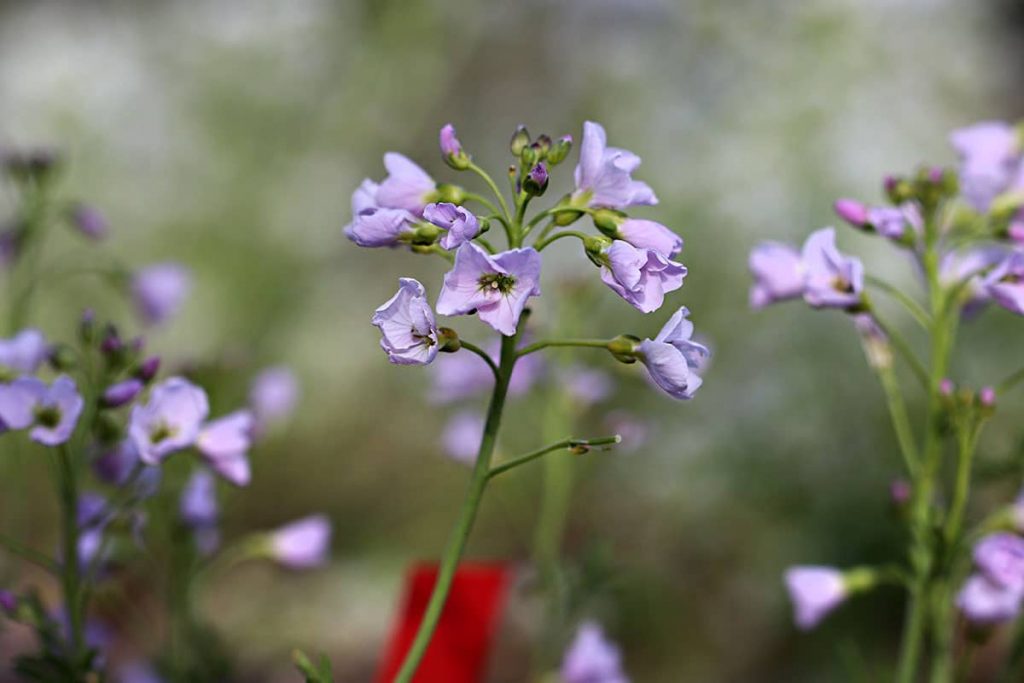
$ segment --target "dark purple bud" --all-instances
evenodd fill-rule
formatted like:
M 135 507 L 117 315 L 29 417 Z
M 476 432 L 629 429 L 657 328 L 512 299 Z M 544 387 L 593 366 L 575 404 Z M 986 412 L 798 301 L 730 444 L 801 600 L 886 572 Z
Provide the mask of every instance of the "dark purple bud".
M 547 187 L 549 179 L 547 166 L 542 162 L 535 165 L 528 173 L 525 179 L 523 187 L 526 192 L 531 195 L 536 196 L 542 195 Z
M 552 145 L 552 141 L 549 135 L 543 134 L 537 137 L 537 139 L 535 143 L 538 147 L 540 154 L 542 158 L 546 156 Z
M 18 599 L 11 591 L 4 589 L 0 589 L 0 609 L 9 616 L 11 616 L 17 611 L 18 605 Z
M 891 482 L 890 487 L 890 498 L 893 503 L 898 506 L 904 506 L 909 502 L 912 494 L 911 486 L 909 482 L 903 479 L 898 479 Z
M 112 408 L 116 408 L 124 405 L 135 399 L 143 389 L 143 383 L 140 379 L 131 378 L 110 386 L 105 390 L 102 399 L 103 407 Z
M 82 203 L 76 203 L 69 209 L 69 218 L 72 225 L 84 235 L 92 239 L 98 240 L 104 238 L 107 234 L 109 225 L 104 215 L 95 207 Z
M 27 150 L 6 150 L 0 151 L 0 164 L 9 175 L 18 180 L 40 180 L 58 165 L 59 154 L 53 148 L 38 148 Z
M 150 382 L 156 375 L 159 370 L 161 359 L 157 356 L 151 356 L 143 361 L 140 365 L 135 375 L 141 380 L 146 383 Z
M 112 325 L 108 325 L 105 331 L 103 339 L 100 346 L 100 350 L 106 354 L 113 354 L 118 353 L 124 349 L 124 344 L 120 337 L 116 328 Z

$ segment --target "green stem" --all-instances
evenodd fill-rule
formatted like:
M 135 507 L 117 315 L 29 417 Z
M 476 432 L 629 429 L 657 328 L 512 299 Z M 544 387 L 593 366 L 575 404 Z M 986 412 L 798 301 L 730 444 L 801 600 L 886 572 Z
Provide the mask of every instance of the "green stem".
M 931 324 L 931 320 L 929 315 L 920 304 L 897 287 L 886 281 L 874 276 L 867 275 L 865 281 L 870 285 L 884 292 L 901 304 L 922 327 L 926 330 L 930 329 Z
M 554 241 L 568 237 L 575 237 L 583 241 L 587 240 L 590 236 L 583 232 L 571 230 L 562 231 L 543 238 L 539 238 L 534 244 L 534 248 L 538 251 L 542 250 Z
M 468 168 L 481 177 L 488 186 L 500 204 L 502 213 L 506 220 L 502 222 L 511 239 L 511 233 L 509 224 L 512 215 L 510 211 L 503 195 L 493 180 L 488 173 L 474 163 L 471 162 Z M 493 213 L 499 213 L 495 209 Z
M 504 223 L 506 220 L 505 216 L 501 214 L 497 206 L 492 202 L 486 198 L 476 193 L 467 193 L 465 197 L 466 201 L 474 201 L 481 204 L 493 214 L 491 217 L 499 219 Z
M 908 364 L 915 377 L 923 387 L 929 388 L 929 373 L 900 333 L 890 326 L 872 309 L 871 313 L 875 321 L 889 339 L 892 346 Z
M 554 339 L 552 340 L 542 340 L 526 346 L 522 348 L 518 351 L 518 357 L 522 357 L 547 348 L 558 347 L 578 347 L 599 348 L 608 349 L 609 340 L 585 339 Z
M 1022 381 L 1024 381 L 1024 368 L 1021 368 L 1010 375 L 999 384 L 996 389 L 997 394 L 1003 394 L 1009 391 Z
M 980 433 L 980 427 L 959 429 L 958 439 L 957 468 L 953 500 L 948 514 L 944 533 L 947 548 L 951 549 L 959 542 L 969 493 L 973 456 L 976 450 L 977 441 Z
M 35 550 L 22 543 L 14 538 L 0 534 L 0 544 L 11 553 L 39 567 L 56 576 L 60 575 L 61 569 L 60 564 L 45 554 Z
M 899 385 L 891 366 L 880 367 L 877 372 L 886 395 L 890 416 L 904 462 L 909 475 L 913 478 L 919 466 L 919 458 L 906 407 Z
M 67 612 L 69 624 L 69 643 L 72 655 L 72 662 L 76 670 L 83 657 L 84 639 L 83 612 L 78 598 L 81 587 L 81 576 L 78 552 L 79 533 L 77 521 L 78 487 L 75 468 L 68 446 L 60 446 L 56 453 L 57 463 L 59 472 L 58 491 L 62 515 L 63 553 L 62 580 L 65 608 Z
M 460 339 L 459 342 L 462 348 L 475 354 L 482 358 L 487 364 L 494 374 L 496 379 L 499 375 L 499 368 L 492 358 L 491 355 L 475 344 Z
M 589 439 L 565 439 L 542 448 L 492 468 L 488 474 L 488 478 L 493 478 L 503 473 L 539 458 L 554 451 L 563 449 L 574 450 L 583 449 L 582 452 L 594 446 L 611 445 L 620 443 L 622 438 L 618 435 Z
M 488 411 L 483 435 L 471 479 L 458 520 L 441 561 L 435 586 L 414 640 L 393 683 L 410 683 L 429 645 L 446 602 L 461 557 L 474 523 L 481 500 L 490 477 L 491 461 L 500 425 L 510 378 L 517 359 L 516 348 L 516 335 L 502 337 L 499 371 Z

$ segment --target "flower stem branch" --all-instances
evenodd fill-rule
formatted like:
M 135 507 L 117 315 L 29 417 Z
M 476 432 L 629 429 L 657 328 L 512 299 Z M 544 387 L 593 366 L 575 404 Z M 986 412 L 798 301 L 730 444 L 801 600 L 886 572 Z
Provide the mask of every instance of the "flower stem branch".
M 474 201 L 480 204 L 490 211 L 492 215 L 487 218 L 495 218 L 506 224 L 507 220 L 496 205 L 485 197 L 475 193 L 467 193 L 465 197 L 465 201 Z
M 589 439 L 565 439 L 499 465 L 492 468 L 488 474 L 488 478 L 491 479 L 505 472 L 535 460 L 551 452 L 564 449 L 581 454 L 586 452 L 592 447 L 618 444 L 622 441 L 620 435 Z
M 920 304 L 904 292 L 894 285 L 880 278 L 870 275 L 866 275 L 865 280 L 868 284 L 885 293 L 902 305 L 921 326 L 926 330 L 930 329 L 931 323 L 931 317 Z
M 480 347 L 474 344 L 461 339 L 459 341 L 462 348 L 475 354 L 482 358 L 487 364 L 496 378 L 499 376 L 499 368 L 490 355 Z
M 556 240 L 568 237 L 574 237 L 578 238 L 582 241 L 585 241 L 589 236 L 583 232 L 572 230 L 567 230 L 550 235 L 550 236 L 539 239 L 534 243 L 534 247 L 537 251 L 541 251 L 550 244 Z
M 1001 382 L 996 388 L 997 394 L 1002 394 L 1011 390 L 1024 380 L 1024 368 L 1020 368 Z
M 915 377 L 923 387 L 929 388 L 929 374 L 924 365 L 916 355 L 901 334 L 894 329 L 878 316 L 876 311 L 872 310 L 872 315 L 875 321 L 889 339 L 893 347 L 907 363 Z
M 522 348 L 518 351 L 518 357 L 522 357 L 547 348 L 556 347 L 578 347 L 599 348 L 608 349 L 609 340 L 587 339 L 554 339 L 552 340 L 542 340 L 526 346 Z
M 470 162 L 468 168 L 479 176 L 489 187 L 501 206 L 501 212 L 505 218 L 502 222 L 505 227 L 507 232 L 511 232 L 509 225 L 512 215 L 504 197 L 494 181 L 488 173 L 474 163 Z M 499 212 L 492 209 L 495 214 Z
M 912 478 L 919 468 L 919 457 L 904 399 L 899 384 L 891 367 L 883 367 L 876 370 L 886 396 L 891 419 L 903 459 L 908 472 Z
M 74 662 L 82 661 L 84 642 L 83 607 L 78 599 L 81 588 L 81 571 L 78 553 L 79 532 L 77 522 L 78 488 L 75 466 L 69 449 L 66 445 L 60 447 L 55 454 L 60 475 L 57 483 L 62 516 L 63 548 L 62 547 L 63 560 L 61 574 L 64 601 L 68 616 L 69 630 L 69 643 Z

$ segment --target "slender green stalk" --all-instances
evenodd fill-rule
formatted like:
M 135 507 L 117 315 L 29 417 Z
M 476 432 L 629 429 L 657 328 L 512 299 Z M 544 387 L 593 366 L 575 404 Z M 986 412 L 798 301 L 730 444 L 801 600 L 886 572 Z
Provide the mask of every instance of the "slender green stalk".
M 45 554 L 35 550 L 22 543 L 14 538 L 0 534 L 0 546 L 2 546 L 11 553 L 39 567 L 56 576 L 60 575 L 61 567 L 57 562 Z
M 568 230 L 556 233 L 539 239 L 534 243 L 534 247 L 537 251 L 541 251 L 546 247 L 555 241 L 563 238 L 572 237 L 578 238 L 582 241 L 588 239 L 590 236 L 583 232 L 572 230 Z
M 1024 368 L 1021 368 L 1002 381 L 996 388 L 997 394 L 1002 394 L 1009 391 L 1022 381 L 1024 381 Z
M 909 475 L 913 478 L 919 467 L 919 457 L 902 393 L 891 366 L 878 368 L 877 372 L 886 395 L 890 415 L 904 462 Z
M 873 308 L 871 316 L 889 339 L 892 346 L 907 363 L 914 376 L 925 389 L 929 388 L 929 372 L 900 333 L 884 321 Z
M 614 436 L 602 437 L 591 439 L 565 439 L 499 465 L 492 468 L 488 474 L 488 478 L 493 478 L 503 473 L 532 461 L 554 451 L 565 449 L 569 450 L 586 449 L 590 447 L 617 444 L 621 442 L 621 436 L 615 435 Z
M 929 331 L 931 324 L 931 317 L 920 304 L 896 286 L 875 276 L 867 275 L 865 278 L 866 283 L 884 292 L 901 304 L 922 327 L 922 328 Z
M 493 215 L 488 218 L 497 218 L 506 224 L 506 219 L 495 204 L 486 198 L 476 193 L 467 193 L 465 197 L 466 201 L 474 201 L 482 205 L 487 209 L 492 212 Z
M 484 170 L 475 164 L 471 162 L 468 168 L 484 180 L 498 201 L 501 207 L 501 212 L 506 219 L 503 223 L 507 231 L 511 229 L 509 223 L 513 214 L 509 211 L 509 208 L 503 195 L 489 174 Z M 497 209 L 492 212 L 498 213 Z
M 458 520 L 441 561 L 435 586 L 414 640 L 393 683 L 410 683 L 429 645 L 447 600 L 455 573 L 474 523 L 483 494 L 490 477 L 492 456 L 496 442 L 509 383 L 516 360 L 516 335 L 502 338 L 501 354 L 498 374 L 487 415 L 484 431 L 469 485 Z
M 475 354 L 482 358 L 487 364 L 492 371 L 496 379 L 499 374 L 499 369 L 497 365 L 489 354 L 478 346 L 461 339 L 459 341 L 462 348 Z
M 952 549 L 955 544 L 959 542 L 970 488 L 973 459 L 981 427 L 962 427 L 958 433 L 957 468 L 953 500 L 946 521 L 944 532 L 946 547 Z
M 77 520 L 78 492 L 77 474 L 69 449 L 62 445 L 55 454 L 60 475 L 58 479 L 58 493 L 61 509 L 63 544 L 62 589 L 69 625 L 69 642 L 73 664 L 76 668 L 82 660 L 84 648 L 84 616 L 79 600 L 79 592 L 81 588 L 81 576 L 78 552 L 79 534 Z
M 609 340 L 585 339 L 553 339 L 551 340 L 542 340 L 526 346 L 518 351 L 518 356 L 522 357 L 547 348 L 558 347 L 576 347 L 599 348 L 608 349 Z

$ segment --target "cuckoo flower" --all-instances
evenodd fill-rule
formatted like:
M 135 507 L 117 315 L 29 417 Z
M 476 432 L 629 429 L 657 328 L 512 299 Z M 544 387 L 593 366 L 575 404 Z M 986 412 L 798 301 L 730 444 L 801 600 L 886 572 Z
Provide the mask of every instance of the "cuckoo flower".
M 984 280 L 984 275 L 1007 258 L 1009 252 L 1002 247 L 994 246 L 984 246 L 960 251 L 950 251 L 943 256 L 940 262 L 939 277 L 944 286 L 955 286 L 966 280 L 963 291 L 967 294 L 967 300 L 962 310 L 966 316 L 979 311 L 991 298 Z
M 369 208 L 354 215 L 352 222 L 345 227 L 344 232 L 347 237 L 359 246 L 366 247 L 391 247 L 397 245 L 403 235 L 412 233 L 414 229 L 413 222 L 415 218 L 411 213 L 403 209 Z
M 217 523 L 219 511 L 216 495 L 216 480 L 206 469 L 197 469 L 192 474 L 182 492 L 179 504 L 179 513 L 182 519 L 190 528 L 200 528 L 212 526 Z
M 0 384 L 0 420 L 6 428 L 18 430 L 32 427 L 29 434 L 32 440 L 47 446 L 55 446 L 66 442 L 70 437 L 76 425 L 84 404 L 73 380 L 61 374 L 49 386 L 34 377 L 21 377 L 8 384 Z
M 758 245 L 751 251 L 748 262 L 749 269 L 755 280 L 749 295 L 750 306 L 756 310 L 776 302 L 798 298 L 803 295 L 804 281 L 804 269 L 799 252 L 791 246 L 775 242 L 765 242 Z
M 1015 128 L 1003 122 L 987 121 L 954 131 L 950 137 L 951 144 L 960 156 L 961 163 L 959 172 L 961 192 L 965 200 L 980 212 L 987 211 L 995 197 L 1007 190 L 1018 177 L 1021 167 L 1021 142 Z
M 1011 253 L 984 278 L 983 285 L 986 292 L 994 302 L 1010 311 L 1019 315 L 1024 315 L 1024 251 L 1017 250 Z
M 968 620 L 980 624 L 990 624 L 1014 619 L 1020 611 L 1023 594 L 1018 590 L 1012 589 L 994 582 L 984 575 L 974 574 L 966 580 L 957 597 L 956 604 Z
M 658 201 L 652 189 L 645 183 L 631 179 L 631 173 L 637 169 L 641 162 L 638 156 L 629 151 L 607 146 L 606 132 L 601 125 L 589 121 L 584 123 L 584 128 L 579 161 L 574 175 L 576 188 L 572 196 L 573 205 L 621 209 L 633 205 L 655 205 Z
M 194 443 L 209 412 L 207 396 L 202 389 L 179 377 L 172 377 L 157 385 L 152 391 L 148 403 L 134 406 L 131 413 L 128 431 L 142 461 L 150 465 L 156 465 L 173 452 L 189 447 Z
M 639 249 L 647 249 L 655 251 L 667 258 L 671 258 L 681 252 L 683 245 L 683 239 L 667 227 L 654 221 L 648 220 L 627 218 L 618 225 L 616 237 L 629 243 Z
M 811 566 L 791 567 L 785 574 L 785 583 L 794 607 L 794 618 L 799 629 L 808 630 L 813 628 L 847 598 L 848 593 L 842 572 L 831 567 Z
M 994 583 L 1024 595 L 1024 538 L 1011 533 L 994 533 L 984 538 L 975 546 L 973 554 L 974 563 L 978 570 Z
M 187 268 L 175 262 L 166 262 L 145 267 L 135 273 L 132 280 L 131 289 L 136 308 L 141 318 L 148 324 L 155 325 L 163 322 L 177 314 L 187 298 L 191 285 L 191 275 Z
M 390 209 L 403 209 L 419 216 L 436 191 L 436 185 L 433 179 L 420 167 L 402 154 L 390 152 L 384 155 L 384 164 L 389 174 L 379 185 L 375 194 L 376 204 L 380 207 Z
M 306 569 L 323 565 L 327 560 L 331 534 L 331 524 L 325 515 L 315 515 L 298 520 L 271 532 L 269 542 L 269 551 L 270 557 L 284 566 L 293 569 Z
M 0 339 L 0 370 L 16 373 L 30 374 L 34 373 L 47 357 L 49 352 L 49 348 L 43 334 L 35 329 L 25 329 L 8 339 Z
M 691 340 L 694 328 L 692 322 L 687 319 L 689 312 L 687 308 L 682 307 L 668 321 L 654 340 L 646 339 L 637 346 L 637 357 L 645 364 L 652 379 L 661 389 L 674 398 L 686 400 L 691 399 L 702 383 L 702 379 L 697 373 L 709 355 L 708 348 Z
M 442 127 L 439 134 L 439 143 L 444 161 L 451 167 L 457 170 L 463 170 L 469 167 L 471 161 L 469 157 L 465 152 L 456 134 L 454 126 L 449 123 Z
M 601 265 L 601 280 L 617 294 L 641 312 L 648 313 L 659 309 L 664 301 L 665 294 L 680 288 L 687 273 L 686 266 L 670 260 L 660 253 L 650 249 L 639 249 L 622 240 L 616 240 L 604 248 L 596 258 Z
M 423 215 L 426 220 L 446 231 L 439 241 L 441 246 L 447 250 L 454 250 L 464 243 L 474 238 L 479 232 L 479 223 L 477 217 L 465 208 L 449 203 L 434 203 L 427 206 L 424 210 Z
M 835 245 L 835 230 L 829 227 L 817 231 L 809 236 L 803 247 L 802 260 L 806 272 L 803 297 L 812 306 L 818 308 L 850 308 L 860 303 L 864 277 L 863 266 L 859 259 L 845 256 L 839 252 Z
M 443 431 L 441 440 L 445 453 L 453 459 L 464 464 L 472 465 L 475 461 L 484 430 L 484 417 L 478 412 L 471 410 L 455 413 L 448 421 Z
M 299 398 L 299 385 L 295 374 L 287 367 L 279 366 L 265 369 L 258 374 L 252 382 L 248 396 L 249 405 L 258 423 L 263 425 L 285 420 L 293 414 Z
M 564 656 L 561 667 L 561 680 L 565 683 L 629 683 L 629 679 L 623 671 L 621 654 L 617 646 L 607 639 L 599 625 L 592 622 L 585 622 L 579 629 L 572 643 Z
M 427 302 L 423 285 L 413 278 L 400 278 L 400 286 L 398 292 L 389 300 L 376 310 L 371 320 L 372 324 L 380 329 L 382 336 L 380 344 L 392 363 L 403 365 L 425 365 L 433 361 L 438 351 L 438 334 L 434 313 Z
M 251 445 L 254 422 L 252 413 L 247 410 L 240 410 L 207 423 L 201 429 L 196 438 L 195 445 L 211 468 L 228 481 L 238 486 L 247 486 L 251 478 L 251 470 L 247 454 Z
M 457 250 L 453 269 L 445 275 L 444 282 L 437 304 L 437 312 L 443 315 L 459 315 L 477 312 L 481 320 L 503 335 L 510 336 L 515 333 L 519 319 L 529 297 L 540 295 L 540 281 L 541 261 L 540 254 L 532 248 L 514 249 L 492 256 L 472 242 L 466 242 Z

